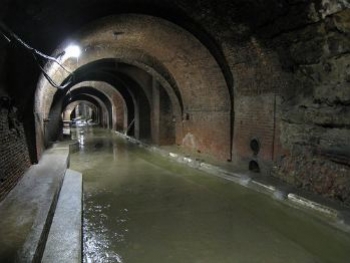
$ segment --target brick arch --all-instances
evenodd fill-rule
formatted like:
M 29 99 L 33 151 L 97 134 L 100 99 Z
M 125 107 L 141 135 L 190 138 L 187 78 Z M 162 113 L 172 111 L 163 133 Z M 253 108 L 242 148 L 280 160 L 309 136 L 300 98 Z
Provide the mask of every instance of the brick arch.
M 167 82 L 170 87 L 182 103 L 183 114 L 182 118 L 177 118 L 176 125 L 179 129 L 176 136 L 183 146 L 199 151 L 211 154 L 223 160 L 231 159 L 231 127 L 232 103 L 229 88 L 219 65 L 211 53 L 202 43 L 186 30 L 170 22 L 163 19 L 145 15 L 131 14 L 126 14 L 104 18 L 87 27 L 73 38 L 82 47 L 84 51 L 79 61 L 68 59 L 62 62 L 72 71 L 96 59 L 113 58 L 128 61 L 143 67 L 156 77 Z M 50 104 L 50 99 L 56 91 L 51 90 L 46 80 L 42 79 L 38 84 L 37 95 L 36 112 L 46 108 L 45 103 Z M 66 76 L 57 66 L 48 65 L 47 70 L 54 80 L 59 83 L 63 82 Z M 64 45 L 55 52 L 61 52 Z M 40 113 L 45 116 L 45 112 Z
M 99 90 L 92 87 L 86 86 L 80 86 L 70 90 L 70 95 L 67 95 L 64 97 L 63 106 L 67 105 L 67 103 L 71 100 L 67 99 L 71 96 L 72 100 L 80 96 L 87 96 L 92 97 L 96 100 L 100 101 L 100 105 L 102 106 L 103 105 L 106 109 L 108 114 L 106 115 L 108 116 L 106 126 L 107 128 L 111 128 L 112 126 L 113 119 L 112 115 L 112 111 L 113 103 L 110 97 L 103 92 Z M 62 112 L 62 107 L 61 110 Z
M 83 81 L 73 86 L 70 90 L 74 90 L 83 87 L 91 87 L 97 89 L 102 92 L 110 99 L 112 107 L 112 126 L 113 130 L 124 131 L 128 125 L 128 106 L 124 98 L 120 92 L 114 87 L 108 83 L 101 81 Z
M 71 115 L 74 110 L 78 104 L 83 102 L 90 106 L 91 108 L 95 109 L 96 119 L 98 120 L 98 124 L 103 127 L 103 117 L 107 115 L 106 111 L 106 107 L 104 105 L 100 105 L 100 102 L 95 99 L 92 97 L 83 96 L 85 97 L 75 98 L 64 107 L 62 111 L 63 119 L 63 120 L 71 120 Z M 68 119 L 67 118 L 65 119 L 68 115 Z
M 63 110 L 62 112 L 63 116 L 63 120 L 66 121 L 71 120 L 71 118 L 70 118 L 73 111 L 74 111 L 78 104 L 83 103 L 87 104 L 89 107 L 95 110 L 95 114 L 97 114 L 101 113 L 101 109 L 100 105 L 98 105 L 92 102 L 84 100 L 74 100 L 74 101 L 69 103 Z M 69 118 L 66 117 L 68 116 Z

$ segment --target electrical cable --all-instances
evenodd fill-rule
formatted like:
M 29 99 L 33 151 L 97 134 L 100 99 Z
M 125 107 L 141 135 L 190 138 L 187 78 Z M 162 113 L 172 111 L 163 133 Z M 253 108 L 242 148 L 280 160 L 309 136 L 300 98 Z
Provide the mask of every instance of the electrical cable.
M 58 89 L 64 89 L 71 84 L 74 80 L 74 73 L 68 70 L 54 57 L 45 54 L 32 47 L 28 44 L 25 42 L 12 31 L 1 21 L 0 22 L 0 31 L 1 33 L 8 42 L 12 42 L 12 40 L 14 40 L 19 43 L 22 47 L 29 51 L 33 56 L 40 70 L 49 83 L 54 87 Z M 40 63 L 38 57 L 38 56 L 46 60 L 53 61 L 53 62 L 58 64 L 61 68 L 69 74 L 68 80 L 67 83 L 62 86 L 55 83 L 55 82 L 48 74 Z
M 68 80 L 66 84 L 62 86 L 63 85 L 57 85 L 47 73 L 42 66 L 39 61 L 37 57 L 33 54 L 34 59 L 36 60 L 37 64 L 39 67 L 41 71 L 44 76 L 52 86 L 58 89 L 64 89 L 72 83 L 74 78 L 74 74 L 72 73 L 69 74 Z

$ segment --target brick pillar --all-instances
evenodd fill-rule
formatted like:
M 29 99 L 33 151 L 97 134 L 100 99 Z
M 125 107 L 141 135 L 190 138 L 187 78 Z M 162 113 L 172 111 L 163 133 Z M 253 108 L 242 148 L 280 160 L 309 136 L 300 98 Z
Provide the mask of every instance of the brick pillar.
M 160 137 L 159 139 L 160 133 L 160 99 L 159 86 L 158 82 L 154 79 L 153 78 L 152 85 L 152 96 L 151 115 L 151 132 L 152 142 L 158 145 L 160 141 Z

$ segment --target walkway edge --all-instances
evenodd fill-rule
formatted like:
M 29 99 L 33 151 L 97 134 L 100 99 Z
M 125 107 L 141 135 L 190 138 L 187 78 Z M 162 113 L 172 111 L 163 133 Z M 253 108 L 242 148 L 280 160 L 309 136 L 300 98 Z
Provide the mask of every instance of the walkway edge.
M 81 241 L 82 239 L 82 174 L 73 170 L 67 169 L 64 179 L 57 205 L 51 226 L 42 260 L 43 263 L 64 263 L 68 262 L 73 263 L 81 263 L 82 247 Z

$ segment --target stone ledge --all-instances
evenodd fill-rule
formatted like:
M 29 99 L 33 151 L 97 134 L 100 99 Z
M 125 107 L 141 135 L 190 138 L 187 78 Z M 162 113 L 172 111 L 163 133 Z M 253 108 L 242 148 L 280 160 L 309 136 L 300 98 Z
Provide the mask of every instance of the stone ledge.
M 313 201 L 299 195 L 291 193 L 290 192 L 287 196 L 288 200 L 297 204 L 319 212 L 331 217 L 335 219 L 339 217 L 339 212 L 334 209 Z
M 78 172 L 68 169 L 65 174 L 64 180 L 51 226 L 42 260 L 43 263 L 60 263 L 58 262 L 67 263 L 65 262 L 77 263 L 81 263 L 82 246 L 81 241 L 82 243 L 82 174 Z

